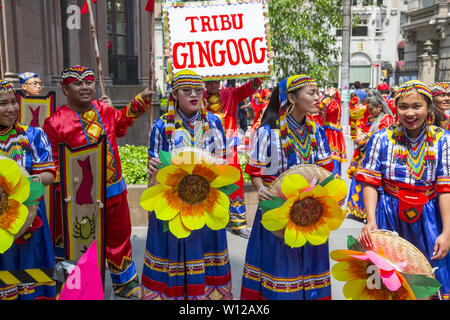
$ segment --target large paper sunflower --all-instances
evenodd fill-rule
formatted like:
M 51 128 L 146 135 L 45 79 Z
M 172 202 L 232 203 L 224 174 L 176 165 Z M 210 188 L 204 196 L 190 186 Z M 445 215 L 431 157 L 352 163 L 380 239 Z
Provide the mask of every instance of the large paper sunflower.
M 278 198 L 259 203 L 264 212 L 261 222 L 266 229 L 273 232 L 284 229 L 284 240 L 287 245 L 295 248 L 304 246 L 307 242 L 313 245 L 319 245 L 325 243 L 329 237 L 330 231 L 336 230 L 342 223 L 345 217 L 345 211 L 341 209 L 338 203 L 345 197 L 347 189 L 344 181 L 340 179 L 328 179 L 321 184 L 312 185 L 302 176 L 298 174 L 292 174 L 285 177 L 281 183 L 281 191 L 286 200 Z M 271 209 L 266 211 L 267 208 Z
M 343 288 L 343 292 L 346 299 L 353 300 L 405 300 L 426 299 L 438 291 L 441 285 L 437 280 L 428 276 L 419 274 L 408 274 L 400 271 L 398 266 L 387 259 L 381 248 L 377 253 L 371 250 L 367 250 L 355 239 L 351 235 L 348 238 L 348 246 L 349 250 L 335 250 L 330 253 L 330 257 L 334 260 L 338 261 L 332 268 L 331 273 L 336 280 L 346 282 Z
M 6 251 L 12 244 L 14 240 L 14 235 L 17 234 L 25 223 L 28 215 L 28 208 L 23 204 L 28 198 L 30 194 L 30 181 L 22 174 L 18 165 L 15 161 L 8 159 L 0 159 L 0 243 L 0 254 Z
M 229 194 L 236 190 L 234 183 L 238 181 L 240 177 L 239 170 L 229 165 L 211 162 L 193 152 L 185 151 L 167 159 L 168 153 L 160 153 L 163 165 L 158 172 L 156 178 L 159 184 L 145 190 L 141 197 L 140 203 L 143 208 L 149 211 L 154 211 L 159 220 L 168 221 L 169 231 L 178 238 L 185 238 L 189 236 L 192 230 L 202 229 L 206 225 L 213 230 L 223 229 L 229 221 Z

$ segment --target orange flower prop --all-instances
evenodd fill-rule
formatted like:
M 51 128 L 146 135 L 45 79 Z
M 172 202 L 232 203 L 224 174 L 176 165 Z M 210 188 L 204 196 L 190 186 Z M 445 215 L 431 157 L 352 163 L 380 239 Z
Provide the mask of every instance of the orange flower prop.
M 340 179 L 334 179 L 323 185 L 310 185 L 308 181 L 302 176 L 298 174 L 292 174 L 285 177 L 281 183 L 281 191 L 287 200 L 282 203 L 279 199 L 267 201 L 278 205 L 267 211 L 264 210 L 264 203 L 262 206 L 264 213 L 261 222 L 264 227 L 270 231 L 275 231 L 284 230 L 284 237 L 285 243 L 291 247 L 302 247 L 308 242 L 313 245 L 319 245 L 325 243 L 330 235 L 330 231 L 336 230 L 342 223 L 345 217 L 345 211 L 341 209 L 338 202 L 344 198 L 346 194 L 346 185 L 344 181 Z
M 197 230 L 202 228 L 206 225 L 213 230 L 223 229 L 229 221 L 229 199 L 227 194 L 232 193 L 228 187 L 238 181 L 240 177 L 239 170 L 229 165 L 218 165 L 203 158 L 199 158 L 195 152 L 187 151 L 170 158 L 170 164 L 160 169 L 157 174 L 156 179 L 160 184 L 154 186 L 144 191 L 141 197 L 140 203 L 143 208 L 149 211 L 154 211 L 158 220 L 168 221 L 169 231 L 178 238 L 185 238 L 189 236 L 192 230 Z
M 10 159 L 0 159 L 0 243 L 0 254 L 3 253 L 10 248 L 14 240 L 14 235 L 17 234 L 25 223 L 28 215 L 28 208 L 23 204 L 28 198 L 30 194 L 30 181 L 21 172 L 17 163 Z
M 353 300 L 416 300 L 416 298 L 427 298 L 440 289 L 440 283 L 436 280 L 430 277 L 423 275 L 406 274 L 399 271 L 397 266 L 386 259 L 382 249 L 377 253 L 365 249 L 358 241 L 349 235 L 348 244 L 349 250 L 335 250 L 330 253 L 330 257 L 339 262 L 332 267 L 331 273 L 336 280 L 346 282 L 343 288 L 343 292 L 346 299 Z

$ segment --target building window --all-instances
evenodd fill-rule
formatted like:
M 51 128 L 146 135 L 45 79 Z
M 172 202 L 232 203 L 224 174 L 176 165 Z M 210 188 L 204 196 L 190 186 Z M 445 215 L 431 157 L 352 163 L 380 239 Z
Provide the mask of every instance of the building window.
M 119 0 L 107 0 L 107 29 L 108 43 L 109 65 L 110 76 L 113 80 L 113 84 L 138 84 L 138 59 L 134 52 L 134 33 L 132 21 L 133 21 L 133 1 Z
M 368 32 L 367 19 L 362 19 L 359 17 L 357 17 L 357 22 L 352 28 L 352 36 L 367 36 L 368 34 Z M 336 36 L 342 36 L 342 29 L 336 29 Z

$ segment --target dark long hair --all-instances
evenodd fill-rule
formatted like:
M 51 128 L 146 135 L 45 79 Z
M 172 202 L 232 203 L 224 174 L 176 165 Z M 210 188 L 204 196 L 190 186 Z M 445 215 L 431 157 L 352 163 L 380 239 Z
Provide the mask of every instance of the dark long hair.
M 272 94 L 267 107 L 263 115 L 260 126 L 262 126 L 266 124 L 269 124 L 271 129 L 275 129 L 279 128 L 279 123 L 277 123 L 280 117 L 280 108 L 279 87 L 277 86 L 271 90 Z M 302 89 L 303 88 L 299 88 L 289 93 L 295 95 L 298 91 Z

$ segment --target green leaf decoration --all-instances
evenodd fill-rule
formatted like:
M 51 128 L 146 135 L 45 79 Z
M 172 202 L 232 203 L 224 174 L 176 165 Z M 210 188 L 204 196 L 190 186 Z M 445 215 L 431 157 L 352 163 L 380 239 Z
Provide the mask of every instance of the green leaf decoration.
M 348 250 L 352 250 L 356 251 L 365 252 L 366 250 L 362 245 L 361 243 L 356 240 L 353 236 L 349 235 L 347 239 L 347 246 Z
M 29 196 L 25 202 L 23 204 L 26 206 L 36 205 L 40 203 L 39 199 L 44 195 L 45 189 L 44 185 L 41 183 L 34 181 L 32 181 L 32 177 L 29 178 L 30 184 L 30 192 Z
M 410 286 L 416 298 L 421 299 L 425 299 L 429 297 L 438 291 L 441 287 L 441 283 L 437 280 L 433 278 L 429 277 L 425 275 L 415 274 L 409 274 L 401 273 Z
M 229 195 L 233 193 L 240 188 L 235 184 L 231 184 L 229 185 L 228 185 L 217 189 L 228 195 Z
M 320 185 L 324 187 L 325 185 L 334 180 L 334 178 L 335 178 L 333 174 L 332 174 L 321 182 Z
M 164 151 L 160 151 L 160 158 L 161 164 L 162 165 L 158 166 L 158 170 L 159 170 L 167 166 L 172 165 L 171 161 L 171 157 L 172 157 L 171 153 Z
M 259 202 L 259 205 L 262 211 L 265 212 L 266 212 L 273 209 L 278 208 L 285 203 L 286 200 L 272 196 L 271 195 L 272 200 L 266 200 Z

